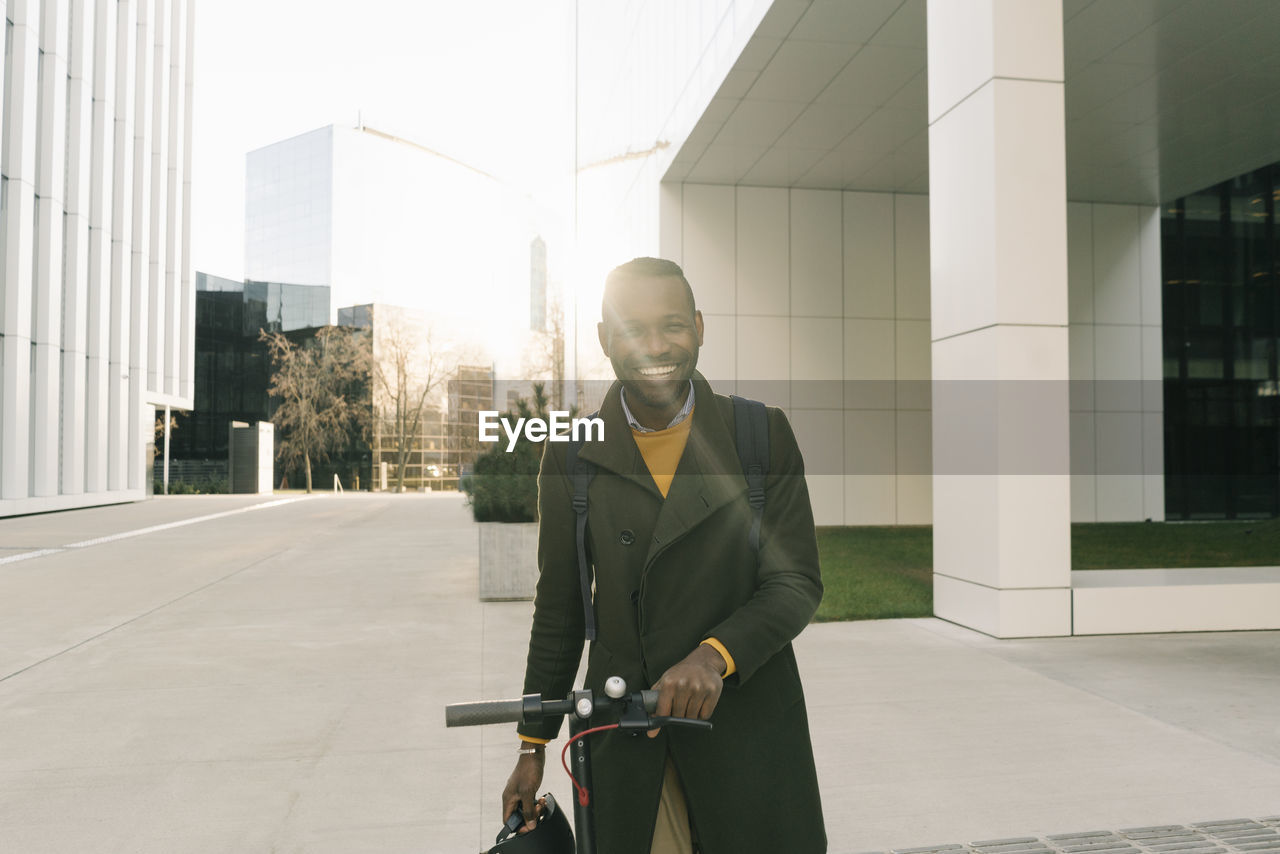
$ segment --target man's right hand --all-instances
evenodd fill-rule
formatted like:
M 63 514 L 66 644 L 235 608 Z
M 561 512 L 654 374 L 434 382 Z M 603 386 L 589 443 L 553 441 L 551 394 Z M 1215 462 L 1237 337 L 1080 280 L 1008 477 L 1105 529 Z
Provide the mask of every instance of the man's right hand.
M 519 755 L 516 765 L 507 782 L 502 798 L 503 808 L 502 817 L 504 824 L 518 806 L 522 808 L 526 822 L 520 833 L 534 829 L 537 824 L 537 790 L 542 782 L 545 764 L 545 750 L 543 746 L 521 741 L 520 748 L 525 749 L 532 747 L 536 748 L 534 753 Z

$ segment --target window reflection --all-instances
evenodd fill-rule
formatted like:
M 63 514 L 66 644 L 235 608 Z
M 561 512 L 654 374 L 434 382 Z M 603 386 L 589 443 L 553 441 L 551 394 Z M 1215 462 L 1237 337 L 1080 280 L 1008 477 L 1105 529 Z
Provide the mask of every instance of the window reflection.
M 1277 297 L 1277 229 L 1275 208 L 1280 192 L 1280 164 L 1275 164 L 1179 200 L 1162 211 L 1165 394 L 1166 516 L 1171 519 L 1250 518 L 1280 515 L 1280 373 L 1277 362 L 1280 339 L 1280 301 Z

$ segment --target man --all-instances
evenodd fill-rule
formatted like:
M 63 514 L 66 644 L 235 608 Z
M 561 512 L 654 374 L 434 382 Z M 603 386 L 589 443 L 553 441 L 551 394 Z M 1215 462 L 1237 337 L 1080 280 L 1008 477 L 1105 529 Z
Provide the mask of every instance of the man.
M 584 443 L 578 455 L 597 470 L 589 490 L 588 548 L 594 568 L 597 638 L 589 652 L 585 686 L 600 692 L 607 676 L 620 675 L 632 691 L 651 686 L 660 691 L 657 714 L 712 720 L 712 732 L 668 726 L 640 738 L 611 733 L 591 737 L 598 848 L 603 854 L 824 852 L 826 843 L 802 690 L 790 642 L 810 620 L 822 594 L 812 514 L 799 450 L 784 414 L 769 409 L 770 461 L 758 556 L 748 541 L 752 516 L 735 444 L 733 402 L 715 394 L 695 369 L 705 327 L 681 268 L 670 261 L 640 257 L 613 270 L 607 277 L 599 340 L 617 376 L 601 407 L 605 441 Z M 565 443 L 546 443 L 539 478 L 540 566 L 524 691 L 562 698 L 571 690 L 584 639 L 584 622 Z M 560 721 L 520 726 L 520 755 L 503 795 L 503 820 L 520 804 L 533 805 L 545 768 L 544 744 L 556 736 Z

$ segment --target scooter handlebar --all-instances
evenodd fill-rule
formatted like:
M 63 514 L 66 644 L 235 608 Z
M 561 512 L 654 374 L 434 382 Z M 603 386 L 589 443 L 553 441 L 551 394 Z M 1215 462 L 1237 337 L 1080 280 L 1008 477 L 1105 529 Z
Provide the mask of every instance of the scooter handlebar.
M 491 700 L 450 704 L 445 707 L 446 727 L 483 725 L 501 723 L 519 723 L 523 720 L 524 699 Z
M 446 727 L 486 725 L 501 723 L 520 723 L 528 716 L 539 718 L 549 713 L 558 715 L 572 712 L 572 706 L 566 701 L 541 702 L 539 695 L 535 694 L 516 699 L 488 700 L 450 704 L 445 707 Z M 654 690 L 640 691 L 645 712 L 651 715 L 657 708 L 659 692 Z

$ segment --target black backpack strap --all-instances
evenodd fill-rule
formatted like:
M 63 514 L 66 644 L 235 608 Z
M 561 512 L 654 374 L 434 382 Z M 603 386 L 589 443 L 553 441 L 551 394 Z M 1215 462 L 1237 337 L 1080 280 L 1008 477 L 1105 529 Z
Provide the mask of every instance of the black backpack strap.
M 763 403 L 734 395 L 730 397 L 734 406 L 737 450 L 748 489 L 748 501 L 752 511 L 752 522 L 749 534 L 749 542 L 752 550 L 758 554 L 761 524 L 765 500 L 765 480 L 769 467 L 769 434 L 767 409 Z
M 588 513 L 588 489 L 596 468 L 589 462 L 579 458 L 582 440 L 571 440 L 568 444 L 566 459 L 566 471 L 573 485 L 572 506 L 576 516 L 575 535 L 577 557 L 584 615 L 585 636 L 588 641 L 595 641 L 597 633 L 591 590 L 591 583 L 586 541 L 586 529 Z

